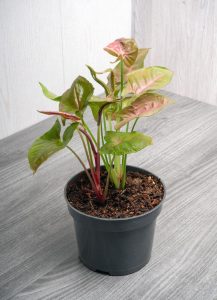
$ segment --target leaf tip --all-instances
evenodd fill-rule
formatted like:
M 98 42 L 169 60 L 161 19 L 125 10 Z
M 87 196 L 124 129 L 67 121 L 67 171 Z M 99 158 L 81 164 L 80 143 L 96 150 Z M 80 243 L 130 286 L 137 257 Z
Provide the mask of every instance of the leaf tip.
M 40 86 L 42 90 L 45 86 L 42 84 L 43 83 L 39 81 L 38 83 Z

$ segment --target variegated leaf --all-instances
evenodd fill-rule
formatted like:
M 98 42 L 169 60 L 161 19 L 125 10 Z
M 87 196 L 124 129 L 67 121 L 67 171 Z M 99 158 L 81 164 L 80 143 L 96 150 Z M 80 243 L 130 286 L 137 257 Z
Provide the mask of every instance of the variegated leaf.
M 69 89 L 62 95 L 59 108 L 60 111 L 70 113 L 74 113 L 77 115 L 82 116 L 88 104 L 89 99 L 92 97 L 94 89 L 91 83 L 85 78 L 81 76 L 78 76 L 73 83 L 70 89 Z
M 55 115 L 60 116 L 65 119 L 68 119 L 74 122 L 79 122 L 81 119 L 78 117 L 69 113 L 62 112 L 50 111 L 37 111 L 43 114 L 50 115 Z
M 57 119 L 53 127 L 43 135 L 35 140 L 31 146 L 28 152 L 28 158 L 31 169 L 32 169 L 34 173 L 42 163 L 55 153 L 64 148 L 65 146 L 61 140 L 60 137 L 61 126 L 58 120 L 59 119 Z
M 108 131 L 106 134 L 104 140 L 105 138 L 106 143 L 101 147 L 100 152 L 104 154 L 122 155 L 137 152 L 148 146 L 152 144 L 152 138 L 149 136 L 147 136 L 140 132 L 123 132 Z
M 92 96 L 89 102 L 89 105 L 91 109 L 93 116 L 96 121 L 98 120 L 98 114 L 100 110 L 104 105 L 105 107 L 103 110 L 104 113 L 106 117 L 111 116 L 112 119 L 112 114 L 115 112 L 117 112 L 118 105 L 118 101 L 110 97 L 102 98 L 96 96 Z M 109 105 L 106 105 L 107 104 Z
M 136 100 L 129 106 L 128 106 L 118 113 L 118 117 L 122 120 L 116 124 L 114 128 L 119 129 L 126 124 L 132 120 L 136 118 L 147 116 L 150 116 L 158 112 L 164 108 L 164 107 L 173 102 L 170 99 L 162 95 L 154 93 L 147 93 L 136 98 Z
M 172 73 L 173 72 L 166 68 L 157 66 L 152 67 L 144 68 L 132 72 L 127 75 L 127 83 L 123 91 L 122 95 L 124 96 L 128 94 L 141 94 L 149 90 L 154 90 L 162 88 L 170 82 L 172 78 Z
M 105 51 L 114 56 L 117 57 L 117 60 L 123 60 L 124 64 L 129 67 L 135 62 L 138 52 L 138 48 L 134 39 L 120 38 L 111 43 L 104 48 Z
M 149 48 L 140 48 L 142 49 L 138 49 L 138 54 L 136 59 L 134 63 L 129 67 L 128 68 L 125 64 L 123 69 L 123 73 L 124 83 L 127 79 L 127 74 L 131 72 L 139 69 L 144 67 L 144 60 L 146 57 L 149 51 Z M 113 70 L 114 78 L 116 84 L 120 83 L 121 78 L 120 73 L 120 61 L 115 67 Z M 109 83 L 110 81 L 110 74 L 108 77 Z

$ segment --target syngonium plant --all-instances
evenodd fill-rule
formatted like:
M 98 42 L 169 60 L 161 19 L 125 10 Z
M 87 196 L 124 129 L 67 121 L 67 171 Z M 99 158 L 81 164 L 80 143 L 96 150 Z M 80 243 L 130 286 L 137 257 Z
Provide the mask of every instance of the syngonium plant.
M 135 125 L 140 117 L 148 117 L 158 112 L 171 103 L 171 99 L 155 91 L 162 88 L 170 82 L 172 77 L 172 72 L 167 68 L 158 66 L 144 67 L 144 60 L 150 50 L 147 48 L 138 49 L 135 39 L 120 38 L 111 43 L 103 49 L 116 58 L 115 63 L 115 67 L 108 69 L 103 72 L 96 72 L 92 67 L 87 66 L 93 79 L 104 89 L 104 97 L 94 96 L 94 87 L 86 78 L 79 76 L 75 79 L 70 88 L 64 92 L 60 97 L 50 92 L 41 82 L 40 84 L 44 95 L 59 104 L 59 111 L 39 111 L 40 113 L 58 116 L 52 128 L 43 135 L 35 140 L 31 146 L 28 153 L 28 157 L 31 169 L 35 172 L 42 163 L 55 153 L 66 148 L 78 159 L 84 169 L 99 203 L 104 204 L 106 200 L 109 184 L 110 181 L 116 189 L 124 189 L 126 182 L 126 171 L 127 155 L 139 151 L 152 144 L 152 138 L 149 136 L 135 130 Z M 88 168 L 83 160 L 70 145 L 70 143 L 75 133 L 79 135 L 85 153 L 89 168 Z M 85 121 L 85 112 L 89 106 L 97 125 L 96 133 L 91 129 Z M 101 183 L 101 159 L 107 171 L 107 179 L 104 189 Z M 108 73 L 107 82 L 102 81 L 98 76 L 103 73 Z

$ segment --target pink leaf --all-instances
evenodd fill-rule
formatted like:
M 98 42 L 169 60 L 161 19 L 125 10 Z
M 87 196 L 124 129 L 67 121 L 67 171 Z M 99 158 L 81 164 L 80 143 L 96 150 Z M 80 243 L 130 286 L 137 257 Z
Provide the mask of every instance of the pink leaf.
M 69 113 L 62 112 L 48 111 L 37 111 L 43 114 L 50 115 L 57 115 L 63 117 L 64 119 L 68 119 L 72 121 L 76 122 L 80 121 L 80 118 L 76 116 Z
M 138 52 L 138 48 L 134 39 L 131 39 L 121 38 L 119 39 L 118 39 L 106 46 L 104 49 L 106 51 L 110 54 L 118 58 L 117 60 L 123 60 L 125 65 L 129 67 L 134 63 L 137 57 Z
M 148 93 L 138 97 L 131 105 L 125 108 L 120 112 L 118 113 L 118 117 L 122 120 L 116 124 L 115 129 L 119 129 L 126 124 L 132 120 L 137 118 L 147 116 L 145 117 L 150 116 L 158 112 L 164 108 L 166 106 L 171 103 L 172 103 L 172 101 L 166 97 L 162 95 L 153 93 Z

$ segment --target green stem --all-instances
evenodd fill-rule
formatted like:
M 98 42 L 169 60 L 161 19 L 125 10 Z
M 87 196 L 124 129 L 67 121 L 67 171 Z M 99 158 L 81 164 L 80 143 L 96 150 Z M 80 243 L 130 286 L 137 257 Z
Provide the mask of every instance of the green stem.
M 86 137 L 87 147 L 88 145 L 88 150 L 90 158 L 91 165 L 94 169 L 93 155 L 93 153 L 92 153 L 90 144 L 87 138 Z
M 110 131 L 112 131 L 112 124 L 111 117 L 109 114 L 108 119 L 109 132 Z M 109 162 L 111 165 L 111 155 L 109 155 Z
M 129 128 L 129 123 L 127 123 L 126 128 L 126 132 L 128 132 Z
M 122 177 L 122 181 L 121 183 L 122 189 L 124 189 L 126 184 L 126 166 L 127 158 L 127 154 L 126 154 L 122 156 L 122 175 L 123 173 Z M 129 123 L 127 123 L 126 128 L 126 132 L 128 132 L 129 128 Z
M 122 99 L 122 94 L 124 86 L 124 64 L 122 59 L 120 62 L 120 70 L 121 80 L 120 84 L 121 82 L 120 91 L 120 98 Z M 121 102 L 121 108 L 122 106 L 122 101 Z
M 104 135 L 103 135 L 104 137 L 107 131 L 107 127 L 105 114 L 103 112 L 102 118 L 103 116 L 103 123 L 104 131 Z M 107 155 L 105 155 L 107 160 L 108 164 L 111 163 L 111 155 L 109 154 Z
M 124 189 L 126 184 L 126 169 L 127 155 L 123 155 L 122 166 L 122 170 L 123 172 L 121 185 L 122 189 Z
M 120 85 L 121 83 L 120 90 L 120 96 L 121 100 L 120 105 L 120 109 L 122 109 L 122 94 L 124 86 L 124 63 L 122 59 L 120 62 L 120 70 L 121 80 Z M 127 156 L 125 155 L 123 155 L 122 158 L 122 167 L 120 167 L 120 161 L 119 164 L 119 170 L 120 168 L 122 172 L 121 176 L 122 174 L 121 182 L 122 188 L 124 184 L 125 187 L 126 175 L 126 160 Z M 126 132 L 128 131 L 129 123 L 128 123 L 126 128 Z
M 103 114 L 103 118 L 104 132 L 108 131 L 107 130 L 107 128 L 106 119 L 104 113 Z
M 101 122 L 97 127 L 97 147 L 98 153 L 100 149 L 100 145 L 101 131 Z
M 101 126 L 101 139 L 102 147 L 104 144 L 104 137 L 103 126 Z M 103 160 L 103 162 L 106 161 L 106 165 L 108 165 L 109 164 L 108 159 L 106 153 L 105 155 L 101 154 L 101 156 Z
M 110 176 L 111 174 L 111 170 L 113 166 L 112 167 L 114 160 L 114 155 L 111 162 L 111 163 L 109 167 L 108 173 L 106 181 L 106 186 L 105 187 L 104 194 L 103 194 L 105 199 L 106 199 L 108 191 L 109 183 Z
M 78 130 L 77 130 L 82 142 L 85 152 L 87 159 L 91 170 L 92 167 L 93 169 L 93 164 L 91 164 L 90 152 L 88 150 L 84 139 L 81 132 Z
M 82 123 L 84 127 L 90 135 L 95 144 L 96 146 L 97 144 L 97 142 L 92 132 L 86 123 L 83 119 L 82 117 Z
M 133 132 L 136 125 L 139 119 L 140 118 L 136 118 L 136 120 L 135 120 L 131 130 L 131 132 Z

